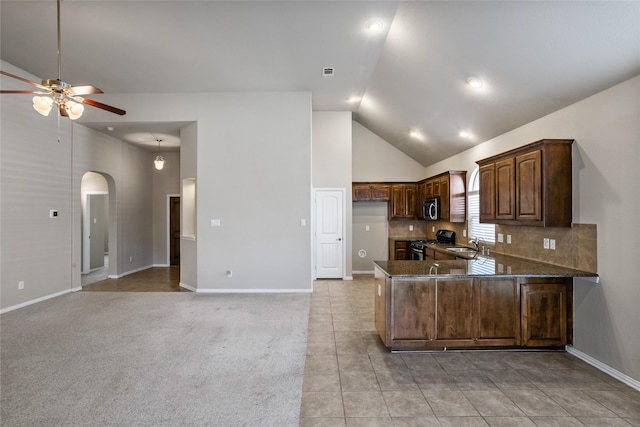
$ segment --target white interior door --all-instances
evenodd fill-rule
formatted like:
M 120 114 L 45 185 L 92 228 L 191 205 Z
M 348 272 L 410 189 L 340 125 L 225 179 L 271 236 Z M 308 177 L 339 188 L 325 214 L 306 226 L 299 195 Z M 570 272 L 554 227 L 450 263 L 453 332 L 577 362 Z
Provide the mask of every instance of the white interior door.
M 344 193 L 344 189 L 317 189 L 315 196 L 315 232 L 316 248 L 315 252 L 316 278 L 343 278 L 344 250 L 343 225 Z

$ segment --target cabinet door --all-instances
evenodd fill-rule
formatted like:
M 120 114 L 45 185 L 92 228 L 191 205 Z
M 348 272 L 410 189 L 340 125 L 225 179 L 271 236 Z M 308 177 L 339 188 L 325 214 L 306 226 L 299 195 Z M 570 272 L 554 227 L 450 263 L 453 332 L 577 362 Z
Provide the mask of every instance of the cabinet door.
M 567 336 L 567 285 L 552 283 L 522 284 L 522 346 L 563 346 L 568 343 Z
M 472 341 L 474 337 L 473 312 L 473 279 L 438 279 L 436 282 L 436 299 L 437 303 L 436 312 L 435 339 L 438 341 L 451 341 L 448 343 L 443 343 L 444 346 L 451 345 L 462 344 L 466 341 Z
M 376 184 L 371 186 L 370 195 L 371 193 L 370 200 L 373 201 L 386 201 L 390 200 L 390 185 L 386 184 Z
M 406 260 L 410 259 L 410 241 L 395 241 L 394 254 L 394 260 Z
M 496 217 L 495 212 L 496 204 L 495 187 L 496 189 L 495 172 L 495 166 L 494 162 L 489 164 L 480 166 L 479 171 L 479 218 L 480 222 L 487 222 L 494 221 Z
M 474 316 L 477 341 L 479 345 L 488 346 L 515 346 L 521 344 L 520 304 L 519 286 L 516 279 L 476 279 L 474 286 Z
M 515 157 L 516 173 L 516 220 L 521 221 L 541 221 L 542 217 L 541 200 L 542 200 L 541 183 L 541 151 L 537 150 L 532 152 L 520 155 Z
M 433 196 L 435 197 L 439 197 L 441 194 L 440 184 L 440 180 L 439 179 L 435 179 L 434 181 L 433 179 Z
M 431 198 L 434 196 L 433 185 L 433 181 L 430 180 L 425 183 L 425 198 Z
M 371 192 L 371 186 L 368 184 L 352 184 L 352 201 L 367 201 L 371 200 L 372 193 Z
M 433 323 L 435 299 L 435 286 L 433 280 L 423 280 L 419 281 L 404 281 L 392 283 L 391 312 L 390 338 L 394 342 L 394 346 L 401 347 L 403 343 L 398 343 L 398 340 L 421 341 L 431 340 L 433 336 Z
M 450 220 L 450 194 L 449 175 L 441 177 L 439 182 L 440 202 L 440 218 L 443 220 Z
M 416 217 L 415 213 L 416 209 L 416 191 L 417 189 L 416 184 L 397 184 L 391 186 L 391 200 L 389 204 L 389 220 L 400 219 L 415 219 Z
M 514 208 L 515 210 L 515 191 L 514 187 L 515 183 L 514 170 L 514 158 L 508 158 L 495 163 L 496 185 L 495 193 L 496 195 L 496 219 L 501 220 L 513 220 L 515 217 Z

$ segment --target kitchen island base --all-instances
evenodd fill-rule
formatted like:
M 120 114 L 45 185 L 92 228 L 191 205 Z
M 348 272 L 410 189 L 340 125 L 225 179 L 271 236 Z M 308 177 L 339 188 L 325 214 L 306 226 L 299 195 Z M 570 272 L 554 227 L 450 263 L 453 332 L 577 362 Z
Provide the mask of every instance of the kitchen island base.
M 376 265 L 375 272 L 375 327 L 385 346 L 393 350 L 494 349 L 499 348 L 560 348 L 573 343 L 573 277 L 481 277 L 470 276 L 452 277 L 392 277 Z

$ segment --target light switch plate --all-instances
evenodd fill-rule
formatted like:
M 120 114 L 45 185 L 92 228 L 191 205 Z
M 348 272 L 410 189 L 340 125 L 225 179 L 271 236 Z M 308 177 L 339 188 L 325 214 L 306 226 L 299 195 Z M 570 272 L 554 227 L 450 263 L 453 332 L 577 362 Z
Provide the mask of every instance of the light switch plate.
M 512 243 L 511 236 L 510 234 L 507 234 L 507 244 L 511 244 Z
M 212 227 L 217 227 L 221 226 L 221 222 L 220 219 L 211 219 L 211 223 L 210 221 Z
M 504 241 L 504 235 L 502 233 L 498 233 L 498 242 L 501 243 Z

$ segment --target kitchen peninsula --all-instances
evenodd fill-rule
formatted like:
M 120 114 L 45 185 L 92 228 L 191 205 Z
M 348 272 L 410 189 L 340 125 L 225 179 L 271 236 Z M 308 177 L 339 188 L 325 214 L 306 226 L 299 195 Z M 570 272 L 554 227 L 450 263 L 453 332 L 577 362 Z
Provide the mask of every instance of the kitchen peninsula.
M 598 278 L 598 274 L 499 254 L 489 256 L 458 257 L 454 260 L 398 261 L 375 261 L 375 326 L 384 344 L 393 350 L 426 350 L 512 348 L 560 348 L 573 343 L 573 277 Z

